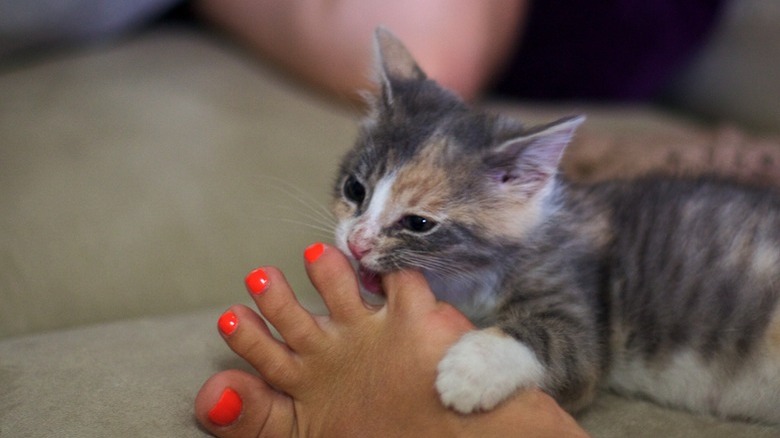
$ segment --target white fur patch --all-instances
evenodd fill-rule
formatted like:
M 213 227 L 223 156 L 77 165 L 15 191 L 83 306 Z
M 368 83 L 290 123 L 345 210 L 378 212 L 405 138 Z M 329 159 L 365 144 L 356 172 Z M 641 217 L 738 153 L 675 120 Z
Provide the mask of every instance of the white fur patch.
M 371 240 L 376 236 L 381 228 L 381 217 L 386 210 L 392 194 L 392 187 L 395 181 L 395 174 L 391 174 L 380 179 L 375 187 L 367 209 L 362 215 L 356 218 L 345 218 L 341 220 L 337 226 L 335 231 L 336 243 L 340 250 L 346 254 L 350 254 L 348 242 L 351 238 L 355 238 L 354 233 L 359 233 L 359 240 L 361 244 L 365 244 L 364 240 Z
M 715 410 L 718 415 L 754 419 L 775 423 L 780 423 L 780 365 L 776 356 L 768 355 L 758 359 L 726 386 Z
M 751 267 L 753 271 L 760 279 L 765 280 L 775 278 L 777 274 L 777 266 L 780 265 L 780 251 L 775 247 L 767 243 L 763 243 L 758 245 L 752 259 Z
M 377 183 L 374 189 L 368 208 L 364 214 L 370 223 L 379 223 L 383 212 L 386 210 L 390 200 L 392 192 L 392 188 L 395 181 L 395 174 L 391 174 L 381 178 Z
M 444 405 L 462 413 L 491 409 L 504 400 L 518 389 L 540 386 L 544 375 L 544 368 L 535 355 L 527 346 L 493 328 L 469 332 L 449 349 L 439 364 L 436 382 L 436 388 Z
M 355 219 L 350 218 L 340 220 L 336 227 L 335 232 L 335 242 L 337 247 L 345 254 L 349 254 L 349 250 L 347 242 L 347 239 L 350 231 L 356 221 Z
M 680 406 L 685 406 L 692 410 L 703 412 L 707 412 L 711 410 L 713 403 L 719 396 L 716 391 L 718 387 L 716 376 L 702 361 L 694 351 L 685 351 L 677 354 L 664 366 L 655 366 L 649 365 L 641 358 L 624 359 L 620 358 L 613 363 L 612 368 L 609 374 L 608 385 L 613 389 L 619 392 L 631 394 L 643 394 L 651 397 L 660 402 Z
M 706 364 L 695 351 L 684 351 L 677 354 L 663 366 L 649 365 L 641 359 L 619 360 L 615 362 L 609 376 L 609 386 L 619 392 L 645 395 L 661 403 L 685 408 L 692 411 L 713 414 L 724 417 L 747 418 L 772 422 L 780 422 L 780 369 L 776 357 L 768 356 L 753 358 L 737 376 L 729 377 Z

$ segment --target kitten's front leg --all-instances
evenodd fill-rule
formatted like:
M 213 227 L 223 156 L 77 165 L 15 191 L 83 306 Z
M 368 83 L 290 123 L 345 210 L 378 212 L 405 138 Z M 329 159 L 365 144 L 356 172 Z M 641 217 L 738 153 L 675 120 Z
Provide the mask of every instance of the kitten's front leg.
M 459 412 L 464 413 L 491 409 L 519 389 L 540 386 L 544 375 L 544 368 L 534 353 L 529 347 L 495 327 L 469 332 L 450 348 L 439 364 L 436 386 L 442 401 L 445 405 Z

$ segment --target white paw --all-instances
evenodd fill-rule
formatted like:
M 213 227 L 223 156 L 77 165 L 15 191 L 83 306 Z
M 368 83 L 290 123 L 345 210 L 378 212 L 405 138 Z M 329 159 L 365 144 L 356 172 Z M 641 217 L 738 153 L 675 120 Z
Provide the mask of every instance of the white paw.
M 540 386 L 544 375 L 544 368 L 532 350 L 522 343 L 504 334 L 495 328 L 469 332 L 448 350 L 438 366 L 438 373 L 435 385 L 444 405 L 462 413 L 491 409 L 520 388 Z

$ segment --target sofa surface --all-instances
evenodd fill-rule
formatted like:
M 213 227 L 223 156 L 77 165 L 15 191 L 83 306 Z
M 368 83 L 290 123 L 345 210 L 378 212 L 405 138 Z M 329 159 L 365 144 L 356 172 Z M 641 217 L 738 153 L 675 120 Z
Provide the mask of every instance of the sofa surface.
M 351 146 L 356 130 L 357 114 L 300 90 L 243 53 L 211 37 L 186 29 L 152 30 L 131 39 L 0 70 L 0 437 L 74 436 L 206 436 L 192 417 L 192 401 L 203 380 L 220 369 L 244 366 L 224 346 L 216 331 L 216 318 L 229 303 L 249 302 L 241 285 L 244 274 L 260 264 L 281 266 L 309 309 L 323 310 L 306 279 L 301 261 L 303 247 L 316 240 L 330 240 L 329 226 L 323 218 L 339 156 Z M 780 146 L 772 137 L 755 138 L 732 127 L 706 128 L 647 108 L 525 107 L 505 103 L 492 106 L 535 122 L 583 110 L 590 119 L 565 159 L 566 172 L 582 180 L 627 176 L 656 169 L 678 172 L 718 171 L 759 184 L 777 184 Z M 778 428 L 699 416 L 605 393 L 579 420 L 596 437 L 780 437 Z

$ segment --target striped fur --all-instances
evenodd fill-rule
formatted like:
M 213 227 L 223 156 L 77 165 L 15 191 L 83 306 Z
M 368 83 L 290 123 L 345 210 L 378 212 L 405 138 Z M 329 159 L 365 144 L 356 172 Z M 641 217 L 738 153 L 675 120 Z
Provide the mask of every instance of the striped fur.
M 518 388 L 540 386 L 572 412 L 587 406 L 600 386 L 696 411 L 780 423 L 780 196 L 773 192 L 747 188 L 712 179 L 675 180 L 653 177 L 585 186 L 572 184 L 555 172 L 560 156 L 581 119 L 568 119 L 531 130 L 503 117 L 469 109 L 457 98 L 424 77 L 418 67 L 382 68 L 394 62 L 413 62 L 409 56 L 394 57 L 402 47 L 391 35 L 379 33 L 378 38 L 382 92 L 370 119 L 365 122 L 354 149 L 344 158 L 334 192 L 334 209 L 340 222 L 335 239 L 345 252 L 361 247 L 360 265 L 364 272 L 384 273 L 401 269 L 422 269 L 438 297 L 456 305 L 483 328 L 459 342 L 441 362 L 437 387 L 444 403 L 461 412 L 489 409 Z M 491 360 L 506 357 L 506 336 L 518 342 L 516 360 Z M 419 231 L 409 226 L 411 217 L 421 217 L 436 225 Z M 350 177 L 365 190 L 362 199 L 344 188 Z

